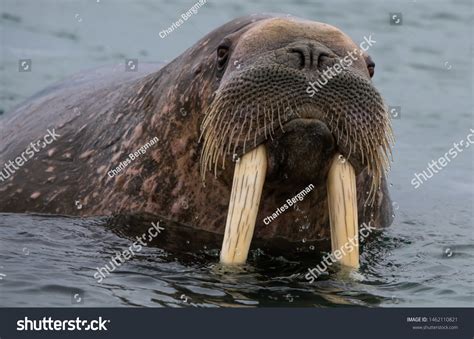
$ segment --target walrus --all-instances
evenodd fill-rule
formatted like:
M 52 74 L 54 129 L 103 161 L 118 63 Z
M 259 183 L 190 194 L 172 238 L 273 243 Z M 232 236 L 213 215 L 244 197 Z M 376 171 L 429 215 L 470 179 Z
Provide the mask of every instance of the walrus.
M 375 65 L 372 58 L 339 29 L 330 25 L 285 15 L 265 14 L 237 18 L 212 31 L 168 64 L 139 64 L 136 72 L 126 72 L 124 66 L 106 67 L 80 74 L 45 89 L 11 111 L 1 120 L 0 163 L 0 208 L 1 212 L 58 214 L 71 216 L 156 215 L 204 231 L 223 236 L 231 194 L 234 168 L 245 155 L 263 145 L 267 164 L 253 238 L 270 243 L 276 238 L 293 243 L 330 240 L 327 189 L 328 174 L 332 159 L 339 153 L 354 167 L 357 192 L 357 214 L 359 224 L 366 223 L 378 228 L 388 227 L 392 221 L 392 207 L 386 181 L 392 136 L 390 121 L 383 99 L 372 83 Z M 310 95 L 307 85 L 323 79 L 323 73 L 356 49 L 359 57 Z M 36 141 L 53 132 L 55 137 L 49 144 Z

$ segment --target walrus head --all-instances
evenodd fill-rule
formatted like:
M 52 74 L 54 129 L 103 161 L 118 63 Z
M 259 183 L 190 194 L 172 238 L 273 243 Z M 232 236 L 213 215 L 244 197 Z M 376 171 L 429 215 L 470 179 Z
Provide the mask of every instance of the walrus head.
M 204 180 L 208 169 L 216 173 L 220 165 L 225 169 L 226 159 L 237 160 L 243 154 L 263 143 L 269 146 L 269 177 L 292 176 L 299 181 L 314 182 L 327 176 L 330 160 L 338 151 L 346 157 L 359 174 L 365 167 L 372 179 L 371 189 L 367 197 L 367 202 L 372 203 L 388 165 L 392 136 L 390 122 L 382 97 L 371 82 L 375 66 L 370 57 L 337 28 L 326 24 L 286 17 L 275 17 L 257 21 L 224 37 L 216 49 L 215 68 L 215 79 L 219 84 L 212 102 L 208 107 L 201 127 L 204 144 L 201 156 L 201 173 Z M 343 62 L 346 57 L 346 68 L 334 66 Z M 340 71 L 334 76 L 328 74 L 333 68 Z
M 355 176 L 365 171 L 364 181 L 368 182 L 364 205 L 373 205 L 383 182 L 385 173 L 388 169 L 393 139 L 389 117 L 382 98 L 371 82 L 375 65 L 370 57 L 347 36 L 338 29 L 330 25 L 294 18 L 274 16 L 257 18 L 222 37 L 215 50 L 213 73 L 215 90 L 207 107 L 200 127 L 202 144 L 200 166 L 202 180 L 206 181 L 206 174 L 211 171 L 229 181 L 232 175 L 225 164 L 238 161 L 242 155 L 263 144 L 266 150 L 260 157 L 267 157 L 266 165 L 253 171 L 266 171 L 265 186 L 281 191 L 285 188 L 311 184 L 321 185 L 327 181 L 332 162 L 336 154 L 341 154 L 356 169 L 351 181 L 355 183 Z M 226 238 L 230 233 L 233 204 L 234 191 L 242 188 L 233 188 L 226 230 Z M 234 177 L 234 184 L 248 182 L 249 174 L 244 180 Z M 251 188 L 257 192 L 259 198 L 263 188 Z M 357 206 L 355 210 L 352 219 L 357 219 Z M 255 211 L 248 219 L 257 218 Z M 241 229 L 234 237 L 240 238 Z M 355 196 L 352 205 L 357 205 Z
M 331 239 L 329 186 L 334 161 L 340 154 L 352 167 L 351 182 L 357 186 L 354 219 L 360 223 L 373 221 L 374 228 L 386 226 L 392 221 L 392 211 L 384 173 L 388 169 L 392 136 L 390 121 L 383 100 L 371 81 L 375 66 L 370 56 L 338 29 L 330 25 L 282 15 L 251 15 L 235 19 L 212 31 L 156 74 L 152 74 L 138 84 L 137 97 L 131 102 L 137 104 L 136 110 L 153 113 L 159 109 L 160 114 L 150 114 L 149 130 L 162 132 L 163 148 L 154 156 L 164 168 L 149 183 L 167 182 L 154 198 L 153 211 L 215 233 L 228 235 L 229 216 L 252 221 L 255 227 L 245 233 L 245 237 L 267 240 L 281 239 L 292 242 L 308 242 Z M 249 193 L 250 200 L 241 203 L 244 209 L 251 205 L 254 210 L 251 216 L 240 217 L 241 212 L 230 214 L 236 196 L 245 198 L 245 194 L 235 194 L 237 171 L 248 176 L 239 187 L 258 182 L 259 194 Z M 304 199 L 292 204 L 282 212 L 279 208 L 310 184 L 315 187 Z M 240 170 L 249 159 L 256 160 L 252 178 Z M 266 216 L 272 216 L 279 214 L 269 222 Z M 253 154 L 259 152 L 259 161 Z

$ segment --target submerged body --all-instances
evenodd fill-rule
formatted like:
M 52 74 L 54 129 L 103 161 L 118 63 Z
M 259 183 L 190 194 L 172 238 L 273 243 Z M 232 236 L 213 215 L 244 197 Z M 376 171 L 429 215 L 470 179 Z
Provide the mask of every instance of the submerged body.
M 370 112 L 379 101 L 371 103 L 372 90 L 366 56 L 354 62 L 354 71 L 338 78 L 335 89 L 344 93 L 341 82 L 361 82 L 347 89 L 347 96 L 321 91 L 317 96 L 318 102 L 305 93 L 307 85 L 302 76 L 317 76 L 322 68 L 331 66 L 332 58 L 343 57 L 346 51 L 357 47 L 349 38 L 332 26 L 299 19 L 274 16 L 250 16 L 234 20 L 210 33 L 167 65 L 139 65 L 139 72 L 126 72 L 124 65 L 85 73 L 44 90 L 1 119 L 0 165 L 6 164 L 20 156 L 28 146 L 53 129 L 57 138 L 10 173 L 3 168 L 0 184 L 0 212 L 31 212 L 83 216 L 134 214 L 152 214 L 199 229 L 221 234 L 224 230 L 232 183 L 233 163 L 244 153 L 259 144 L 265 144 L 268 151 L 268 168 L 255 229 L 255 237 L 268 240 L 282 238 L 291 241 L 301 241 L 300 227 L 305 227 L 304 238 L 309 241 L 330 238 L 326 183 L 331 158 L 338 152 L 352 160 L 357 173 L 358 211 L 359 221 L 378 227 L 388 226 L 393 217 L 385 179 L 382 174 L 372 203 L 367 205 L 367 194 L 373 188 L 374 168 L 365 155 L 365 163 L 356 148 L 340 141 L 354 136 L 337 131 L 325 118 L 334 108 L 341 116 L 349 106 L 352 93 L 359 95 L 356 108 Z M 293 114 L 282 123 L 279 119 L 282 107 L 271 106 L 281 98 L 292 98 L 287 106 Z M 367 125 L 358 131 L 378 128 L 364 115 L 358 120 L 354 109 L 355 124 Z M 219 115 L 231 106 L 233 117 Z M 221 45 L 225 47 L 229 55 L 224 59 Z M 353 92 L 362 85 L 365 92 Z M 268 127 L 263 125 L 273 119 Z

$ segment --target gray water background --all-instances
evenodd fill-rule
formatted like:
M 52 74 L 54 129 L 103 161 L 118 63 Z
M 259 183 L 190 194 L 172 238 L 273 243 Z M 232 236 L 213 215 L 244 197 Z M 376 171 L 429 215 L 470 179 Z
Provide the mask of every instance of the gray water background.
M 458 141 L 465 138 L 473 126 L 473 30 L 473 1 L 246 1 L 210 1 L 168 37 L 161 39 L 158 34 L 192 6 L 195 1 L 119 0 L 51 1 L 0 0 L 0 111 L 5 115 L 13 107 L 41 89 L 74 73 L 106 64 L 123 63 L 125 58 L 137 58 L 139 62 L 170 61 L 211 30 L 238 16 L 266 12 L 286 13 L 338 26 L 357 43 L 372 33 L 376 43 L 369 51 L 376 64 L 374 81 L 389 106 L 401 106 L 401 117 L 392 121 L 396 137 L 393 166 L 389 178 L 396 216 L 393 225 L 365 247 L 360 271 L 349 275 L 336 271 L 312 285 L 306 283 L 301 274 L 318 263 L 291 261 L 254 252 L 248 266 L 238 272 L 225 272 L 217 265 L 218 253 L 210 254 L 211 260 L 186 260 L 158 248 L 146 248 L 99 285 L 93 277 L 95 268 L 108 262 L 112 254 L 129 246 L 130 242 L 104 228 L 101 220 L 0 214 L 0 306 L 201 306 L 464 306 L 473 306 L 473 147 L 463 151 L 441 171 L 415 191 L 410 183 L 415 172 L 423 172 L 429 162 L 442 156 Z M 32 72 L 18 72 L 18 59 L 32 59 Z M 389 25 L 389 12 L 402 12 L 402 26 Z

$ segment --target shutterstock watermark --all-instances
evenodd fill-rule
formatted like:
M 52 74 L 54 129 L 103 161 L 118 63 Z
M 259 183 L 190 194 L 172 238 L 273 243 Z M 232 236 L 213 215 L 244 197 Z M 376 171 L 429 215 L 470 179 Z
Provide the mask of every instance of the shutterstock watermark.
M 354 50 L 348 52 L 344 58 L 339 58 L 338 62 L 331 66 L 326 68 L 323 72 L 322 76 L 317 80 L 313 82 L 309 82 L 309 85 L 306 90 L 310 97 L 312 97 L 321 89 L 333 78 L 335 77 L 353 64 L 353 62 L 363 55 L 363 52 L 367 51 L 371 47 L 377 42 L 372 39 L 372 34 L 370 34 L 368 38 L 364 36 L 364 40 L 359 45 L 360 49 L 355 48 Z
M 98 283 L 100 283 L 117 268 L 133 257 L 142 250 L 143 246 L 147 246 L 147 242 L 149 242 L 159 235 L 164 228 L 159 225 L 159 221 L 158 223 L 151 222 L 152 226 L 148 229 L 146 233 L 143 233 L 140 237 L 136 236 L 136 241 L 130 246 L 126 249 L 121 252 L 116 252 L 115 256 L 111 257 L 109 263 L 101 267 L 96 267 L 97 271 L 94 276 Z
M 103 319 L 100 317 L 95 320 L 81 320 L 79 316 L 74 320 L 64 320 L 52 319 L 52 317 L 44 317 L 41 319 L 34 319 L 32 320 L 27 317 L 23 317 L 25 318 L 17 321 L 17 331 L 87 331 L 108 331 L 106 324 L 110 324 L 110 320 Z
M 20 156 L 16 157 L 14 161 L 10 160 L 5 164 L 0 172 L 0 181 L 2 182 L 8 179 L 12 175 L 30 159 L 34 157 L 36 153 L 43 149 L 57 139 L 60 135 L 56 133 L 54 127 L 51 132 L 48 128 L 47 131 L 48 133 L 41 139 L 35 142 L 31 142 L 27 148 L 22 152 Z
M 467 135 L 465 139 L 463 139 L 458 142 L 454 142 L 453 145 L 443 156 L 436 160 L 429 161 L 427 168 L 420 173 L 414 173 L 414 177 L 411 181 L 411 183 L 416 190 L 425 182 L 432 178 L 436 174 L 449 164 L 451 160 L 455 159 L 458 155 L 466 149 L 472 144 L 474 144 L 474 129 L 470 128 L 471 133 Z
M 305 278 L 309 283 L 313 283 L 317 278 L 319 276 L 323 274 L 328 268 L 330 266 L 340 260 L 344 256 L 348 253 L 352 252 L 354 249 L 358 248 L 358 243 L 357 241 L 360 234 L 360 242 L 363 242 L 370 234 L 375 228 L 371 225 L 372 221 L 370 221 L 368 225 L 364 223 L 360 226 L 358 234 L 351 238 L 342 246 L 338 249 L 336 249 L 331 253 L 326 254 L 323 258 L 322 262 L 313 268 L 308 268 L 308 272 L 305 276 Z

